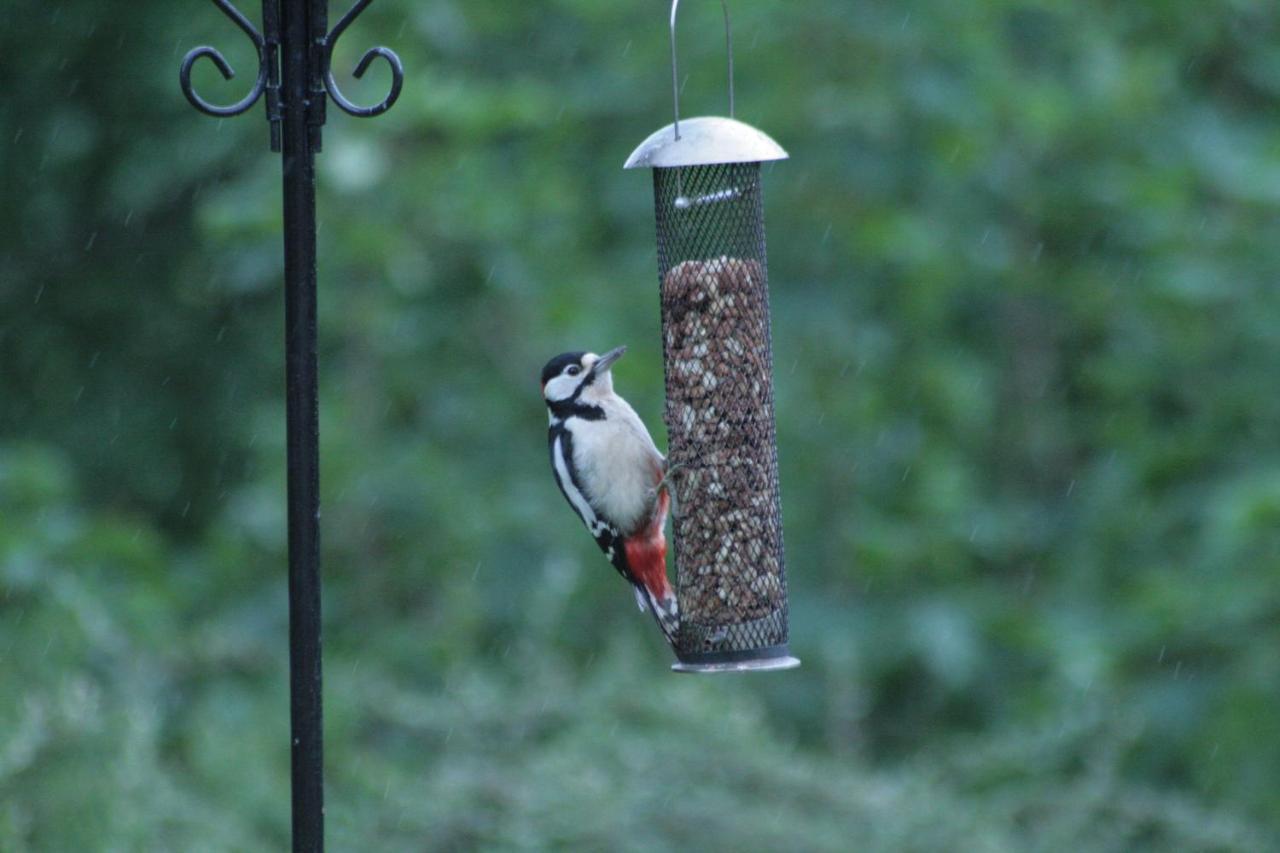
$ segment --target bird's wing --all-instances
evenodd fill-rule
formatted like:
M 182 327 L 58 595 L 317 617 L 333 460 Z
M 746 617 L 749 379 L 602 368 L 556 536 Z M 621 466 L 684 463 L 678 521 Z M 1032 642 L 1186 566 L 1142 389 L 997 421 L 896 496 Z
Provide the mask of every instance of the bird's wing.
M 583 522 L 604 554 L 625 579 L 634 583 L 635 579 L 626 562 L 626 552 L 619 544 L 622 538 L 621 532 L 594 512 L 581 485 L 573 475 L 573 470 L 567 463 L 573 452 L 573 434 L 562 426 L 553 426 L 549 432 L 549 439 L 552 467 L 557 484 L 571 507 Z

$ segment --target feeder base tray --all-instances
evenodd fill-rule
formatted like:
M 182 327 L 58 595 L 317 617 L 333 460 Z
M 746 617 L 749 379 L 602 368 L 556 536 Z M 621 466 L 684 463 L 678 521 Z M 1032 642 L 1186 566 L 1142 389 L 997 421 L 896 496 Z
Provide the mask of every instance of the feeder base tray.
M 690 655 L 672 665 L 672 671 L 683 673 L 706 673 L 792 670 L 800 665 L 800 660 L 790 654 L 786 644 L 762 649 L 740 652 L 721 652 L 702 655 Z

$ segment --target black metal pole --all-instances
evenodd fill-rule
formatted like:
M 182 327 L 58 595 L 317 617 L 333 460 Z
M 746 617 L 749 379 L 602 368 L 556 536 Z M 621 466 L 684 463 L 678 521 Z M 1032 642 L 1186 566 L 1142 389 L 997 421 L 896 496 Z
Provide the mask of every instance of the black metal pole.
M 300 851 L 323 850 L 323 781 L 321 611 L 319 563 L 319 514 L 318 381 L 317 376 L 315 190 L 314 153 L 309 122 L 312 81 L 318 78 L 318 62 L 312 55 L 313 32 L 317 24 L 323 37 L 323 21 L 315 21 L 315 0 L 283 0 L 281 47 L 283 99 L 283 173 L 288 509 L 293 850 Z
M 317 367 L 315 154 L 319 151 L 329 96 L 345 112 L 362 118 L 382 114 L 396 102 L 403 84 L 403 70 L 397 54 L 381 45 L 367 50 L 352 73 L 361 78 L 376 56 L 385 59 L 392 75 L 390 92 L 380 103 L 362 107 L 345 98 L 329 69 L 334 43 L 372 0 L 356 0 L 332 31 L 328 30 L 327 0 L 263 0 L 263 32 L 259 33 L 230 0 L 211 1 L 252 40 L 259 56 L 258 76 L 251 91 L 237 103 L 223 106 L 212 104 L 195 92 L 190 76 L 197 60 L 207 57 L 227 80 L 233 71 L 217 48 L 197 46 L 184 57 L 178 73 L 182 90 L 193 107 L 211 116 L 234 116 L 249 110 L 264 93 L 272 151 L 282 151 L 284 237 L 289 621 L 291 710 L 292 823 L 293 850 L 301 853 L 323 851 L 324 821 L 319 512 L 318 379 Z

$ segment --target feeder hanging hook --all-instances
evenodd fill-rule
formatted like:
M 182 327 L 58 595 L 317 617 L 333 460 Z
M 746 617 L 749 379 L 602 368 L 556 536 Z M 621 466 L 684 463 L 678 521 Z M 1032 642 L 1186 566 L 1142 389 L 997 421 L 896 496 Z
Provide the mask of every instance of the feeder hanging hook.
M 680 0 L 673 0 L 670 15 L 670 32 L 674 117 L 674 140 L 680 140 L 680 130 L 679 126 L 680 116 L 679 102 L 680 86 L 678 70 L 677 40 L 676 35 L 677 16 Z M 728 74 L 729 118 L 735 118 L 734 100 L 733 55 L 732 34 L 731 23 L 726 0 L 721 0 L 722 10 L 724 15 Z

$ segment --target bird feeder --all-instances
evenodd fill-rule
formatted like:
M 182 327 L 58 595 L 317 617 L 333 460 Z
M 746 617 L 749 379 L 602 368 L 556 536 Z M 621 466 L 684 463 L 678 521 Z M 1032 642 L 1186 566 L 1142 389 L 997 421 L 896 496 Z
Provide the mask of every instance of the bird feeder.
M 728 55 L 729 117 L 680 118 L 676 41 L 677 0 L 670 12 L 671 57 L 675 121 L 647 138 L 629 157 L 624 168 L 651 168 L 653 175 L 665 376 L 669 480 L 674 495 L 673 532 L 680 620 L 675 642 L 676 672 L 705 672 L 784 669 L 800 664 L 788 651 L 788 606 L 778 480 L 767 269 L 761 186 L 761 164 L 787 158 L 786 152 L 765 133 L 734 119 L 732 35 L 727 5 L 722 0 Z

